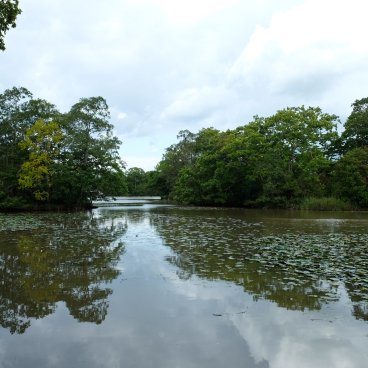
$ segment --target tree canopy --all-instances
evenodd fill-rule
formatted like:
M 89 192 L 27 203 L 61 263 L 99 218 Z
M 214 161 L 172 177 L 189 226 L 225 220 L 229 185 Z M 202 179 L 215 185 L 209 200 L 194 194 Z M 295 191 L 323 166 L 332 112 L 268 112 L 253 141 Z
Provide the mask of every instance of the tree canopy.
M 14 88 L 5 91 L 0 96 L 0 208 L 22 208 L 39 206 L 43 203 L 65 207 L 81 207 L 90 206 L 93 200 L 110 195 L 126 194 L 126 183 L 123 163 L 120 159 L 118 152 L 121 142 L 113 134 L 113 125 L 109 122 L 110 114 L 106 101 L 101 97 L 81 98 L 67 113 L 61 114 L 53 104 L 41 99 L 34 99 L 32 93 L 23 87 Z
M 42 99 L 35 99 L 28 89 L 15 87 L 0 93 L 0 209 L 33 207 L 49 205 L 76 208 L 89 207 L 94 199 L 120 195 L 159 195 L 176 203 L 213 206 L 307 208 L 313 203 L 320 207 L 368 208 L 368 163 L 367 159 L 368 139 L 368 98 L 357 100 L 352 104 L 352 111 L 344 125 L 344 130 L 339 134 L 337 127 L 340 122 L 336 115 L 323 112 L 319 107 L 288 107 L 266 117 L 256 116 L 248 123 L 226 131 L 221 131 L 211 127 L 202 129 L 195 133 L 185 129 L 178 133 L 177 142 L 168 147 L 154 170 L 146 172 L 138 166 L 125 170 L 125 165 L 119 156 L 120 140 L 114 135 L 108 105 L 103 97 L 82 98 L 65 113 L 60 113 L 54 105 Z
M 300 208 L 305 203 L 338 203 L 342 206 L 368 207 L 367 195 L 368 165 L 366 158 L 366 151 L 368 144 L 368 99 L 364 98 L 353 103 L 353 110 L 344 126 L 345 130 L 339 135 L 337 127 L 340 122 L 336 115 L 323 112 L 319 107 L 290 107 L 280 110 L 268 117 L 255 116 L 251 122 L 224 132 L 211 128 L 201 129 L 197 134 L 187 130 L 179 132 L 178 142 L 167 148 L 155 171 L 150 174 L 150 178 L 155 177 L 157 185 L 151 181 L 151 187 L 156 188 L 156 193 L 180 203 L 199 205 Z
M 21 13 L 19 6 L 19 0 L 2 0 L 0 3 L 0 50 L 5 50 L 5 45 L 4 38 L 7 31 L 11 28 L 16 28 L 16 20 L 17 16 Z

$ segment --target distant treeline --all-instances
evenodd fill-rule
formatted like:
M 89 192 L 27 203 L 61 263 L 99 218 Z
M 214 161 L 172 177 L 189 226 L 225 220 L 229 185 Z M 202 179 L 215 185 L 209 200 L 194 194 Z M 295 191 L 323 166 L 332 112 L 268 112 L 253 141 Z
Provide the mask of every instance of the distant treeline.
M 161 160 L 152 172 L 135 167 L 126 171 L 118 153 L 121 142 L 114 136 L 107 103 L 102 97 L 82 98 L 66 113 L 60 113 L 54 105 L 42 99 L 35 99 L 27 89 L 14 87 L 0 95 L 0 206 L 1 210 L 36 208 L 84 208 L 90 206 L 94 199 L 118 195 L 159 195 L 171 201 L 184 204 L 215 206 L 334 209 L 368 208 L 368 98 L 357 100 L 352 104 L 352 111 L 339 134 L 337 127 L 339 120 L 337 116 L 324 113 L 317 107 L 295 107 L 283 109 L 268 117 L 255 116 L 251 122 L 232 130 L 220 131 L 213 128 L 205 128 L 196 133 L 186 130 L 179 132 L 178 142 L 167 148 Z
M 339 121 L 337 116 L 324 113 L 317 107 L 296 107 L 283 109 L 268 117 L 255 116 L 252 122 L 232 130 L 220 131 L 213 128 L 205 128 L 196 133 L 186 130 L 180 132 L 178 136 L 179 142 L 168 148 L 154 171 L 145 172 L 137 167 L 127 171 L 128 186 L 134 194 L 154 194 L 163 196 L 175 202 L 196 205 L 221 206 L 324 209 L 341 209 L 368 208 L 368 98 L 357 100 L 352 104 L 352 111 L 344 125 L 344 129 L 340 135 L 337 129 Z

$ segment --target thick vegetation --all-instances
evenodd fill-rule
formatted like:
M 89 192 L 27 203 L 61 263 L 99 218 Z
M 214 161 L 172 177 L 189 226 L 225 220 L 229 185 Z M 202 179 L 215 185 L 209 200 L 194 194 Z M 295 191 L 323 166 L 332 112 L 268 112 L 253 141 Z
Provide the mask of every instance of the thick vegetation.
M 221 131 L 211 128 L 202 129 L 195 134 L 187 130 L 179 132 L 178 142 L 167 149 L 155 171 L 144 173 L 140 172 L 139 187 L 141 192 L 158 194 L 180 203 L 202 205 L 297 208 L 333 210 L 335 209 L 368 208 L 368 97 L 352 103 L 353 110 L 346 122 L 342 134 L 338 134 L 337 125 L 339 121 L 337 116 L 323 113 L 320 108 L 304 107 L 288 108 L 278 111 L 273 115 L 265 118 L 257 116 L 249 123 L 233 130 Z
M 205 128 L 196 133 L 186 130 L 179 132 L 177 143 L 168 147 L 155 170 L 146 172 L 137 166 L 125 171 L 118 154 L 120 142 L 113 134 L 108 107 L 103 97 L 83 98 L 71 107 L 69 112 L 61 114 L 55 106 L 44 100 L 33 98 L 31 93 L 24 88 L 13 88 L 0 95 L 0 209 L 65 207 L 72 208 L 82 208 L 90 205 L 94 199 L 117 195 L 159 195 L 172 201 L 186 204 L 218 206 L 299 208 L 325 210 L 368 208 L 368 98 L 357 100 L 352 104 L 353 109 L 340 135 L 337 130 L 338 116 L 325 113 L 318 107 L 296 107 L 283 109 L 268 117 L 255 116 L 252 122 L 232 130 L 220 131 L 213 128 Z
M 120 142 L 113 134 L 113 126 L 109 122 L 109 111 L 105 100 L 101 97 L 83 98 L 64 114 L 59 113 L 55 106 L 44 100 L 34 98 L 26 88 L 11 88 L 0 95 L 0 209 L 51 208 L 56 207 L 80 208 L 89 206 L 93 200 L 105 196 L 126 193 L 126 183 L 122 164 L 118 154 Z

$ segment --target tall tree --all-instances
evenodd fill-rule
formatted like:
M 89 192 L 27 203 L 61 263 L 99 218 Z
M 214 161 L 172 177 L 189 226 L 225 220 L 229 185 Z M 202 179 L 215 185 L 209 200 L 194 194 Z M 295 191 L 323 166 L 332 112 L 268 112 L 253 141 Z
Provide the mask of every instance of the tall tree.
M 19 0 L 2 0 L 0 3 L 0 50 L 5 50 L 5 45 L 4 40 L 5 34 L 11 27 L 14 28 L 16 27 L 16 20 L 17 16 L 21 13 L 19 6 Z
M 32 127 L 27 130 L 24 140 L 19 145 L 21 149 L 28 151 L 29 157 L 27 161 L 22 164 L 22 169 L 19 176 L 19 180 L 20 188 L 25 189 L 31 189 L 36 200 L 50 200 L 50 193 L 52 186 L 52 178 L 55 172 L 55 164 L 60 152 L 60 144 L 63 139 L 63 134 L 57 123 L 53 122 L 47 123 L 42 120 L 38 120 Z
M 352 105 L 353 109 L 346 122 L 344 126 L 345 130 L 342 134 L 342 153 L 354 148 L 361 147 L 368 147 L 368 97 L 366 97 L 355 101 Z
M 351 202 L 357 206 L 363 208 L 368 208 L 368 147 L 358 147 L 347 152 L 336 164 L 333 173 L 333 182 L 334 194 L 339 197 L 341 197 Z
M 108 182 L 113 174 L 120 175 L 125 164 L 120 160 L 118 149 L 121 143 L 118 138 L 113 135 L 113 126 L 109 121 L 110 115 L 107 103 L 102 97 L 92 97 L 90 98 L 82 98 L 79 102 L 72 106 L 71 110 L 66 114 L 62 120 L 61 125 L 65 133 L 65 139 L 61 156 L 63 167 L 59 170 L 57 178 L 54 179 L 58 181 L 59 192 L 57 196 L 59 201 L 63 201 L 67 198 L 70 204 L 82 206 L 91 203 L 92 200 L 102 197 L 106 194 L 106 189 Z
M 133 167 L 126 171 L 126 176 L 128 188 L 128 194 L 131 195 L 145 195 L 148 193 L 145 193 L 146 187 L 146 174 L 144 170 L 140 168 L 136 167 Z
M 18 173 L 22 164 L 27 160 L 27 152 L 19 149 L 19 143 L 24 139 L 26 132 L 37 120 L 42 119 L 49 121 L 56 118 L 60 115 L 53 104 L 41 99 L 33 99 L 32 93 L 24 87 L 14 87 L 4 91 L 0 96 L 0 193 L 0 202 L 7 198 L 12 197 L 14 198 L 20 195 L 18 185 Z
M 336 125 L 338 121 L 338 116 L 324 113 L 318 108 L 300 106 L 284 109 L 267 118 L 257 118 L 256 122 L 259 126 L 259 131 L 264 137 L 263 147 L 261 149 L 263 158 L 261 160 L 263 171 L 263 196 L 266 202 L 278 198 L 281 205 L 313 194 L 321 195 L 324 189 L 319 175 L 329 163 L 328 157 L 329 147 L 338 138 Z

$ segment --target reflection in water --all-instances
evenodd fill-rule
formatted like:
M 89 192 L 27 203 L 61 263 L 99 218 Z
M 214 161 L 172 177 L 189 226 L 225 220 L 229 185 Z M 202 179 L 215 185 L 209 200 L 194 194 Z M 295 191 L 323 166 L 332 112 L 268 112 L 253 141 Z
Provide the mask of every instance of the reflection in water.
M 318 310 L 325 304 L 339 299 L 339 287 L 345 287 L 354 306 L 352 312 L 356 318 L 368 320 L 367 306 L 368 302 L 368 255 L 366 251 L 368 242 L 367 232 L 359 234 L 346 232 L 325 233 L 318 231 L 314 234 L 310 226 L 310 222 L 306 222 L 307 232 L 303 231 L 303 222 L 298 222 L 298 231 L 291 231 L 290 221 L 280 222 L 280 219 L 268 219 L 268 224 L 234 216 L 224 216 L 224 212 L 214 213 L 210 216 L 206 215 L 197 210 L 182 212 L 172 209 L 168 215 L 158 214 L 151 217 L 151 223 L 176 254 L 166 259 L 180 268 L 179 276 L 184 279 L 189 279 L 193 274 L 211 280 L 227 280 L 243 286 L 244 290 L 252 294 L 255 300 L 263 298 L 276 302 L 279 306 L 294 310 Z M 339 231 L 338 227 L 334 225 L 334 230 Z M 277 225 L 272 229 L 272 222 Z
M 22 333 L 31 325 L 31 319 L 43 318 L 56 310 L 56 303 L 64 301 L 71 315 L 79 321 L 101 323 L 107 314 L 108 297 L 113 291 L 104 285 L 119 276 L 116 266 L 124 249 L 123 245 L 114 243 L 126 230 L 125 224 L 102 218 L 96 219 L 90 214 L 79 213 L 73 214 L 28 216 L 20 215 L 7 218 L 2 217 L 0 231 L 0 324 L 12 333 Z
M 18 215 L 0 216 L 0 322 L 6 329 L 0 328 L 0 366 L 25 368 L 68 367 L 136 367 L 149 368 L 194 367 L 313 368 L 338 367 L 365 368 L 367 360 L 367 333 L 365 293 L 367 222 L 362 215 L 359 219 L 331 221 L 326 215 L 325 220 L 316 220 L 309 213 L 303 218 L 294 214 L 230 210 L 174 208 L 144 205 L 140 207 L 113 207 L 94 210 L 92 217 L 86 214 Z M 23 335 L 10 335 L 7 330 L 23 332 L 31 322 L 33 326 Z M 125 277 L 116 277 L 123 268 Z M 76 323 L 80 321 L 92 321 L 96 323 Z

